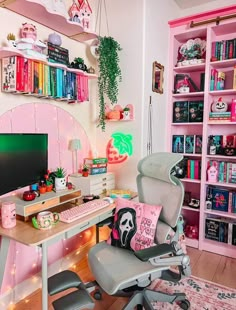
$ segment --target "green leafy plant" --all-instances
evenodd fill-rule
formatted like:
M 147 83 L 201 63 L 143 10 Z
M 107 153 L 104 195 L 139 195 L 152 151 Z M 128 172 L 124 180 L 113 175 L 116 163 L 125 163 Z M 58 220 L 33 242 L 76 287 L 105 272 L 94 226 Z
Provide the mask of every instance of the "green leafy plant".
M 83 165 L 82 171 L 84 172 L 89 171 L 89 169 L 87 165 Z
M 53 175 L 58 178 L 65 178 L 66 176 L 66 170 L 64 168 L 60 167 L 59 167 L 55 170 L 57 171 L 54 171 Z
M 104 132 L 105 130 L 105 118 L 106 120 L 105 111 L 105 100 L 106 96 L 111 101 L 111 105 L 117 103 L 117 99 L 119 90 L 118 83 L 121 82 L 122 78 L 121 70 L 119 64 L 120 61 L 119 56 L 119 52 L 122 50 L 119 43 L 115 39 L 111 37 L 99 37 L 98 53 L 99 57 L 98 56 L 99 74 L 98 80 L 99 104 L 100 109 L 99 114 L 99 122 L 98 126 L 100 126 Z

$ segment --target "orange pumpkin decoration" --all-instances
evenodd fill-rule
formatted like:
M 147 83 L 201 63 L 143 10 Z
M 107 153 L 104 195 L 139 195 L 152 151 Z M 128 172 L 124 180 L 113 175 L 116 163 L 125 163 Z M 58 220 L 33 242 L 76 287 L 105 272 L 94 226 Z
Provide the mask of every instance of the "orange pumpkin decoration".
M 110 119 L 119 120 L 120 118 L 120 111 L 116 110 L 114 110 L 107 113 L 107 118 Z

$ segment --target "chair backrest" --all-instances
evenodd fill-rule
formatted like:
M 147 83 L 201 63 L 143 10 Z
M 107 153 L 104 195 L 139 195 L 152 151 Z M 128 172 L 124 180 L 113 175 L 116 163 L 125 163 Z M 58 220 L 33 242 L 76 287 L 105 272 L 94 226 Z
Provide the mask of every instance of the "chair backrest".
M 171 174 L 172 168 L 184 157 L 180 154 L 174 153 L 161 152 L 152 154 L 142 159 L 138 164 L 138 168 L 139 174 L 136 179 L 139 199 L 139 201 L 149 204 L 162 205 L 162 211 L 159 220 L 173 228 L 176 227 L 179 216 L 180 215 L 184 196 L 184 189 L 180 180 L 172 175 Z

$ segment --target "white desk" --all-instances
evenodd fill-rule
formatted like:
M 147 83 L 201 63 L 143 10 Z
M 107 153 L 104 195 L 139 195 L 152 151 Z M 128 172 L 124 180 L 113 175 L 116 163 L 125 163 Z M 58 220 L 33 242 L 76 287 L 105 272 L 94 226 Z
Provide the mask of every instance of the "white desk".
M 48 266 L 47 262 L 48 258 L 48 246 L 62 239 L 67 239 L 96 224 L 111 216 L 113 212 L 114 204 L 111 205 L 99 211 L 94 212 L 94 213 L 84 217 L 84 218 L 68 224 L 66 223 L 60 222 L 51 229 L 49 230 L 38 230 L 33 227 L 31 222 L 25 222 L 18 220 L 16 226 L 11 229 L 4 229 L 0 226 L 0 234 L 2 237 L 0 252 L 0 287 L 2 283 L 10 241 L 10 239 L 28 246 L 38 246 L 42 248 L 42 310 L 48 310 L 48 288 L 47 284 L 48 276 Z M 70 204 L 72 207 L 74 206 Z

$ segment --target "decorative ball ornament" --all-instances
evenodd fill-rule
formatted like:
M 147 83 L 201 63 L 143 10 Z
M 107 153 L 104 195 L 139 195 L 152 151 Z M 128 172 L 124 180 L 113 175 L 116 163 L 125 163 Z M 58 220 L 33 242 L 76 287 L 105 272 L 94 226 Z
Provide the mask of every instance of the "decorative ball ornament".
M 55 45 L 60 46 L 62 44 L 62 40 L 60 35 L 54 32 L 54 33 L 49 34 L 48 41 L 49 42 Z
M 220 97 L 217 101 L 212 103 L 211 108 L 212 112 L 226 112 L 228 108 L 228 104 L 227 103 L 222 101 L 222 97 Z

